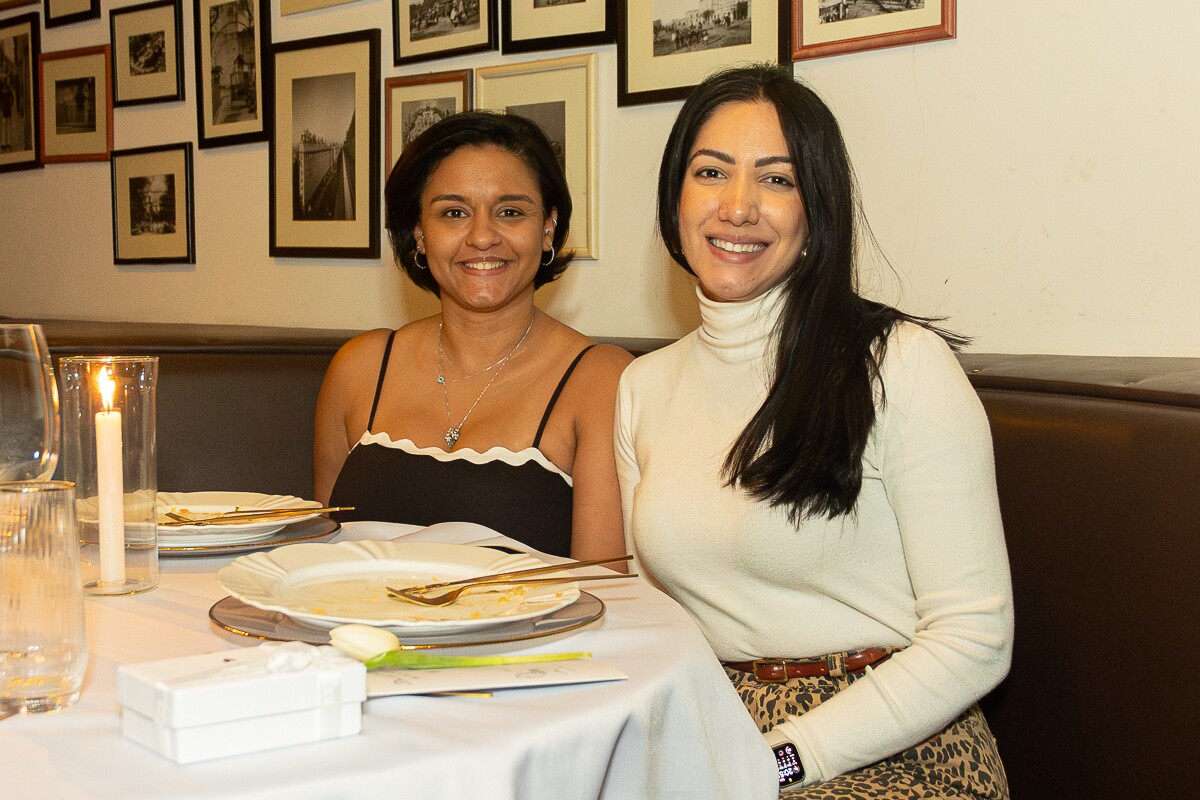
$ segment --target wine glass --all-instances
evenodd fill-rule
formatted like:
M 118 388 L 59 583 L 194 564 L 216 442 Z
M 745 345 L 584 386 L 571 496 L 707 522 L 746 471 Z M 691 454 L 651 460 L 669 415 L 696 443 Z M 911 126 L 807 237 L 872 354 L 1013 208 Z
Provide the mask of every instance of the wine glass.
M 59 397 L 49 353 L 41 326 L 34 324 L 0 324 L 0 481 L 45 480 L 50 478 L 56 467 L 59 454 Z

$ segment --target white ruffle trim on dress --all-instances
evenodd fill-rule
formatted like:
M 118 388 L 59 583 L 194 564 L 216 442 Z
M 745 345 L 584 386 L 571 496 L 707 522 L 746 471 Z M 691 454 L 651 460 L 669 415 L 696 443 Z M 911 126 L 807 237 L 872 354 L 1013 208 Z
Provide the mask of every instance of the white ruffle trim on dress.
M 481 453 L 468 447 L 449 452 L 437 447 L 418 447 L 410 439 L 404 438 L 394 442 L 386 432 L 375 433 L 365 432 L 356 445 L 373 444 L 400 450 L 410 454 L 431 457 L 444 462 L 462 460 L 477 464 L 483 464 L 498 461 L 514 466 L 520 466 L 528 462 L 533 461 L 545 469 L 563 478 L 567 485 L 573 487 L 572 477 L 560 469 L 539 450 L 532 446 L 515 452 L 503 447 L 495 446 Z

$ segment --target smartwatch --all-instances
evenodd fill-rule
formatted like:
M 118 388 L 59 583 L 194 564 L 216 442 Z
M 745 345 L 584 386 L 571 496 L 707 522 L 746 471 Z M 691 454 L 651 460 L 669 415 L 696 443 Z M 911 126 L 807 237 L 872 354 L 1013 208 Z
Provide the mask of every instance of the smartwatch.
M 790 740 L 771 746 L 777 761 L 780 789 L 804 781 L 805 771 L 796 747 Z

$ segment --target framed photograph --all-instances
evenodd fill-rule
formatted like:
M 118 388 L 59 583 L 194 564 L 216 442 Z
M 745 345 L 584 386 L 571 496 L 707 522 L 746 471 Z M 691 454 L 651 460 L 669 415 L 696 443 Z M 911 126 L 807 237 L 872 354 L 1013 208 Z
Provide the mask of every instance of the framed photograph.
M 195 263 L 192 143 L 184 143 L 113 151 L 111 155 L 113 241 L 114 262 L 118 264 L 149 263 Z
M 40 114 L 39 96 L 36 87 L 39 79 L 40 33 L 39 14 L 29 13 L 0 21 L 0 171 L 9 171 L 41 167 Z
M 380 144 L 377 132 L 380 128 L 380 30 L 373 29 L 276 44 L 274 48 L 274 128 L 270 143 L 270 255 L 333 258 L 378 258 L 380 254 Z
M 196 103 L 198 119 L 198 147 L 207 148 L 267 140 L 270 132 L 271 89 L 270 28 L 270 0 L 194 0 Z
M 622 0 L 618 27 L 618 107 L 683 99 L 707 74 L 721 67 L 741 62 L 766 62 L 789 63 L 789 16 L 792 0 Z
M 347 4 L 356 0 L 280 0 L 280 12 L 281 16 L 291 15 L 338 5 Z
M 862 0 L 793 0 L 792 33 L 792 60 L 800 60 L 930 41 L 956 38 L 956 0 L 886 0 L 882 2 L 866 2 Z
M 100 0 L 44 0 L 44 10 L 45 26 L 48 28 L 99 18 L 100 14 Z
M 386 134 L 385 171 L 389 173 L 406 145 L 429 126 L 450 115 L 471 109 L 472 95 L 472 74 L 470 69 L 391 78 L 385 80 L 385 126 Z
M 521 53 L 566 48 L 610 44 L 616 41 L 616 0 L 501 0 L 502 19 L 501 49 L 503 53 Z
M 41 141 L 43 163 L 95 161 L 109 161 L 113 140 L 110 47 L 106 45 L 42 54 L 40 58 L 40 79 L 42 132 Z
M 393 25 L 394 65 L 425 61 L 470 53 L 497 49 L 497 0 L 391 0 Z
M 157 0 L 148 4 L 112 10 L 110 14 L 110 33 L 113 64 L 113 107 L 184 99 L 183 70 L 180 47 L 182 36 L 182 17 L 180 0 Z
M 567 246 L 573 250 L 577 258 L 599 259 L 599 215 L 596 72 L 597 54 L 592 54 L 476 69 L 475 108 L 497 110 L 526 117 L 540 125 L 554 146 L 564 169 L 571 194 L 573 210 Z

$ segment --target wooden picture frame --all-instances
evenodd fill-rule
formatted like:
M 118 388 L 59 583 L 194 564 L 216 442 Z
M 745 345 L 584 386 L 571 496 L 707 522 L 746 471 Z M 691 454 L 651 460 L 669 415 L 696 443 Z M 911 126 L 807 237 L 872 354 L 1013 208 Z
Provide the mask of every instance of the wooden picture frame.
M 497 0 L 391 0 L 393 28 L 394 65 L 414 63 L 497 49 Z
M 270 30 L 271 11 L 269 0 L 193 0 L 197 126 L 197 144 L 200 149 L 266 141 L 270 136 L 273 81 L 271 77 Z
M 280 15 L 285 16 L 302 13 L 334 6 L 355 2 L 355 0 L 280 0 Z
M 678 0 L 621 0 L 618 28 L 618 107 L 684 99 L 705 76 L 720 68 L 742 62 L 769 62 L 788 63 L 790 51 L 789 22 L 792 0 Z
M 41 167 L 41 107 L 39 90 L 40 82 L 40 21 L 38 13 L 34 12 L 0 20 L 0 52 L 4 52 L 4 64 L 0 74 L 0 94 L 7 95 L 5 99 L 9 114 L 0 121 L 0 172 L 37 168 Z
M 111 156 L 113 242 L 114 264 L 195 263 L 195 238 L 194 189 L 191 142 L 112 151 Z
M 113 114 L 110 46 L 105 45 L 41 54 L 39 62 L 39 80 L 41 103 L 41 156 L 44 163 L 109 161 L 113 139 Z
M 506 54 L 611 44 L 616 41 L 617 0 L 501 0 L 501 51 Z M 554 31 L 554 35 L 547 35 L 546 31 Z
M 578 259 L 599 259 L 599 232 L 597 64 L 597 54 L 589 54 L 477 69 L 475 76 L 475 108 L 502 111 L 521 115 L 535 121 L 563 151 L 562 157 L 573 206 L 571 228 L 565 247 L 572 249 Z
M 40 0 L 0 0 L 0 10 L 4 10 L 19 7 L 26 5 L 32 5 L 37 4 Z M 8 20 L 3 21 L 7 22 Z
M 44 25 L 48 28 L 100 18 L 100 0 L 44 0 Z
M 274 49 L 274 123 L 270 146 L 270 255 L 330 258 L 378 258 L 380 254 L 380 74 L 380 30 L 372 29 L 275 44 Z
M 956 0 L 894 0 L 882 3 L 863 4 L 863 16 L 853 16 L 858 9 L 854 0 L 793 0 L 792 27 L 792 60 L 800 60 L 954 38 L 956 34 Z
M 472 74 L 469 69 L 390 78 L 385 81 L 385 174 L 389 173 L 405 146 L 429 125 L 443 118 L 472 108 Z
M 155 0 L 141 5 L 115 9 L 110 12 L 110 41 L 113 64 L 113 106 L 119 107 L 184 99 L 182 43 L 182 0 Z

